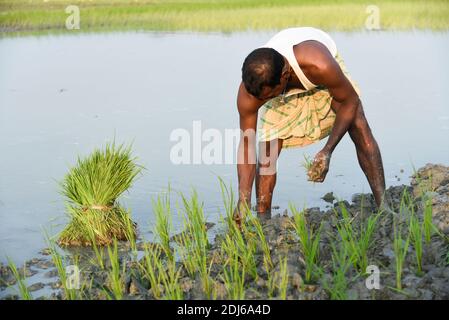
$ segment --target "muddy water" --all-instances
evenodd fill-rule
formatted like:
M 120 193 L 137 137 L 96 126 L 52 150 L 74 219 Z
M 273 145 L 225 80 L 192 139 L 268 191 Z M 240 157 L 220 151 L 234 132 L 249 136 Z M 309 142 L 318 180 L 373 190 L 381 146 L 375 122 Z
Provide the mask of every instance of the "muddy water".
M 71 36 L 27 37 L 0 40 L 0 202 L 0 261 L 5 262 L 8 255 L 18 264 L 34 256 L 45 246 L 42 235 L 42 227 L 54 234 L 65 225 L 64 208 L 57 184 L 78 155 L 83 155 L 114 137 L 119 141 L 134 141 L 135 153 L 147 170 L 122 201 L 132 209 L 134 217 L 146 237 L 152 237 L 149 231 L 153 218 L 150 200 L 170 183 L 174 190 L 188 192 L 194 186 L 203 200 L 209 221 L 217 222 L 221 203 L 217 174 L 236 187 L 236 165 L 175 165 L 170 160 L 170 150 L 175 143 L 168 138 L 174 129 L 183 128 L 192 133 L 193 121 L 201 120 L 202 129 L 215 128 L 222 131 L 239 127 L 235 105 L 236 89 L 239 83 L 241 63 L 248 52 L 265 42 L 273 32 L 232 34 L 140 33 Z M 407 183 L 414 166 L 419 167 L 428 162 L 448 164 L 449 160 L 449 99 L 446 93 L 449 82 L 448 64 L 449 38 L 448 33 L 412 32 L 400 33 L 362 32 L 358 33 L 332 33 L 351 75 L 360 85 L 366 115 L 383 153 L 387 185 Z M 278 168 L 278 184 L 272 204 L 285 208 L 290 200 L 298 206 L 326 206 L 321 196 L 330 191 L 343 199 L 350 199 L 352 194 L 369 191 L 368 183 L 358 165 L 354 147 L 346 135 L 333 154 L 330 171 L 324 184 L 309 184 L 300 163 L 304 154 L 312 156 L 323 146 L 324 141 L 306 148 L 282 152 Z

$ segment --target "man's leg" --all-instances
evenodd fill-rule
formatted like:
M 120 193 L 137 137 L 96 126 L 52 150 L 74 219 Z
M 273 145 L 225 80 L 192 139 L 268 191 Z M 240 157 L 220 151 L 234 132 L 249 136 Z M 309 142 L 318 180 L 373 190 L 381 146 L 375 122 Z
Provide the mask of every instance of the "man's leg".
M 271 215 L 271 207 L 272 197 L 276 181 L 276 171 L 277 159 L 282 148 L 283 140 L 279 139 L 271 141 L 259 143 L 259 157 L 256 172 L 256 185 L 257 211 L 258 215 L 263 215 L 264 218 L 269 218 Z
M 356 116 L 348 131 L 352 140 L 355 144 L 358 160 L 361 167 L 366 176 L 378 207 L 382 206 L 383 198 L 385 191 L 385 181 L 383 165 L 380 151 L 377 143 L 372 133 L 363 111 L 362 103 L 360 101 Z

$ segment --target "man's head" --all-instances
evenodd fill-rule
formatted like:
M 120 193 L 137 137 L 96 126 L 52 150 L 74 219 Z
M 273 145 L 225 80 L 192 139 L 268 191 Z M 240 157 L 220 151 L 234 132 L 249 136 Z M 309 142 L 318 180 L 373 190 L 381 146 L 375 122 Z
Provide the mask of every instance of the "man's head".
M 271 48 L 258 48 L 251 52 L 246 58 L 242 67 L 242 80 L 247 91 L 252 95 L 261 100 L 270 99 L 281 94 L 287 84 L 290 74 L 290 66 L 285 58 L 275 50 Z

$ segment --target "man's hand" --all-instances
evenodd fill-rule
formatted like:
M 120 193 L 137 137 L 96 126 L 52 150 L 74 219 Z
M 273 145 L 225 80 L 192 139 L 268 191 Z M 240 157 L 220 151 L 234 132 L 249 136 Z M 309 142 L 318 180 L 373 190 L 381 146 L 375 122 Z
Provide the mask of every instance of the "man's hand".
M 317 153 L 311 166 L 308 171 L 308 179 L 309 181 L 318 182 L 323 182 L 329 169 L 329 165 L 331 156 L 331 152 L 324 149 Z
M 234 211 L 233 215 L 233 219 L 236 224 L 240 227 L 241 226 L 242 216 L 242 211 L 241 211 L 239 203 L 238 203 Z

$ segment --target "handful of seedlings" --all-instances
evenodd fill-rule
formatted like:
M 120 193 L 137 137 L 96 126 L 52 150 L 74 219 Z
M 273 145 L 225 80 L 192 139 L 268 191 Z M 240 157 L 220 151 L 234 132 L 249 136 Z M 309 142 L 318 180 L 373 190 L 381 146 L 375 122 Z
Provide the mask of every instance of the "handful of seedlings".
M 302 166 L 306 169 L 308 177 L 308 180 L 313 182 L 317 182 L 321 175 L 324 169 L 320 163 L 315 164 L 312 159 L 308 156 L 304 154 L 304 160 L 302 164 Z
M 77 165 L 71 168 L 61 183 L 61 192 L 66 198 L 67 212 L 71 219 L 70 223 L 61 233 L 58 241 L 60 245 L 66 246 L 71 245 L 79 246 L 98 245 L 108 245 L 113 243 L 114 239 L 121 240 L 133 239 L 136 234 L 136 228 L 130 217 L 130 213 L 117 202 L 117 198 L 124 192 L 129 189 L 137 176 L 143 168 L 135 163 L 135 158 L 131 158 L 131 146 L 116 146 L 115 142 L 106 145 L 104 150 L 97 149 L 84 159 L 78 158 Z

